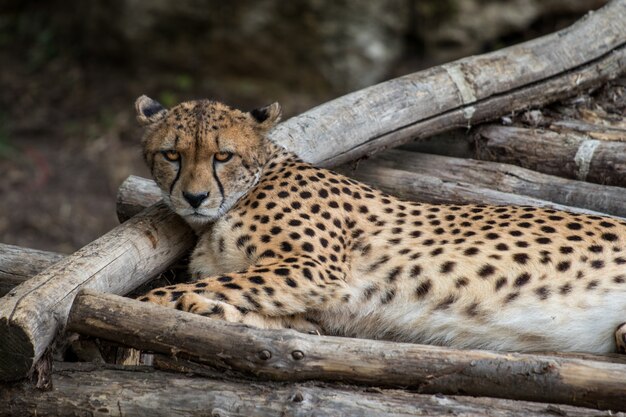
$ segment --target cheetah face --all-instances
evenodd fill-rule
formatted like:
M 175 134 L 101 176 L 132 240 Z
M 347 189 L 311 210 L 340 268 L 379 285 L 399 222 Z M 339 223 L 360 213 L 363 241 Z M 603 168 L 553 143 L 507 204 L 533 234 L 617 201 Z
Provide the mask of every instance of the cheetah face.
M 220 103 L 206 100 L 184 102 L 168 110 L 155 101 L 142 95 L 136 101 L 137 119 L 146 128 L 142 144 L 145 159 L 156 182 L 162 190 L 164 201 L 193 227 L 197 229 L 219 218 L 255 185 L 268 156 L 266 132 L 279 121 L 281 111 L 278 103 L 248 112 L 239 111 Z

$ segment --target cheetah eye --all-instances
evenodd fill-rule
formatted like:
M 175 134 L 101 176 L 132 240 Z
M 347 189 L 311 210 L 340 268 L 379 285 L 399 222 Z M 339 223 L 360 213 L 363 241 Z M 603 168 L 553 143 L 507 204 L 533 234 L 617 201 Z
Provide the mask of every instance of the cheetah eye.
M 171 162 L 179 161 L 180 157 L 180 153 L 174 150 L 164 150 L 166 151 L 161 151 L 161 152 L 165 159 Z
M 229 152 L 219 152 L 214 155 L 215 160 L 219 162 L 226 162 L 230 160 L 233 156 L 233 153 Z

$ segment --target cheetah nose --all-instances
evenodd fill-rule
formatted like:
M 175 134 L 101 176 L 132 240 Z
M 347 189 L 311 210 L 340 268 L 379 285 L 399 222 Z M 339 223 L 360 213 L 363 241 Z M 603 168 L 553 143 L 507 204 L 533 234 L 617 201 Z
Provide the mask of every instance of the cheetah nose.
M 204 200 L 208 197 L 209 193 L 209 192 L 193 194 L 194 193 L 189 193 L 184 191 L 183 196 L 185 199 L 194 209 L 199 207 Z

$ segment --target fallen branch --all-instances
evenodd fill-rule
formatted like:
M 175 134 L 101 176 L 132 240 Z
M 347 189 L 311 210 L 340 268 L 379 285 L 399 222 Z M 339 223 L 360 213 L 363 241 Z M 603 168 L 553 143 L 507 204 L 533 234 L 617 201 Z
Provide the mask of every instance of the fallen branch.
M 606 6 L 586 16 L 569 28 L 534 40 L 483 55 L 474 56 L 385 82 L 344 96 L 313 109 L 280 125 L 271 135 L 274 140 L 289 149 L 298 149 L 301 158 L 325 166 L 335 166 L 415 139 L 497 118 L 530 106 L 541 106 L 595 86 L 626 73 L 626 33 L 623 23 L 626 19 L 626 0 L 614 0 Z
M 223 369 L 232 369 L 252 374 L 258 377 L 290 382 L 318 380 L 392 387 L 407 387 L 421 393 L 460 394 L 559 403 L 626 411 L 626 365 L 622 364 L 533 355 L 454 349 L 440 347 L 357 339 L 308 335 L 289 330 L 264 330 L 228 323 L 107 294 L 85 291 L 76 297 L 68 322 L 68 329 L 84 334 L 99 337 L 137 348 L 185 357 Z
M 399 197 L 411 200 L 432 203 L 467 204 L 471 203 L 478 204 L 515 205 L 545 207 L 577 213 L 582 213 L 600 215 L 606 214 L 571 206 L 566 206 L 549 201 L 494 190 L 469 183 L 401 170 L 381 166 L 375 163 L 361 163 L 356 171 L 346 166 L 338 170 L 343 173 Z
M 0 380 L 11 380 L 25 377 L 53 340 L 55 336 L 65 325 L 68 313 L 75 296 L 82 287 L 120 294 L 125 294 L 157 274 L 192 247 L 194 240 L 194 234 L 179 217 L 161 204 L 153 206 L 71 255 L 61 260 L 37 275 L 14 288 L 0 301 Z
M 11 289 L 37 274 L 64 257 L 62 254 L 31 249 L 10 245 L 0 243 L 0 296 L 7 294 Z
M 57 253 L 37 250 L 10 245 L 0 243 L 0 297 L 5 295 L 12 289 L 26 280 L 31 278 L 53 264 L 64 258 L 65 255 Z M 117 213 L 121 221 L 125 221 L 160 200 L 158 188 L 154 182 L 148 181 L 129 181 L 132 176 L 120 186 L 117 201 Z
M 116 209 L 118 218 L 120 222 L 124 222 L 137 214 L 144 208 L 155 204 L 161 200 L 161 191 L 154 181 L 131 175 L 118 188 Z
M 489 398 L 479 398 L 416 394 L 403 391 L 306 384 L 282 384 L 267 382 L 251 383 L 183 376 L 179 374 L 157 371 L 144 367 L 116 367 L 79 363 L 56 363 L 54 371 L 54 387 L 48 391 L 37 390 L 25 383 L 0 387 L 1 416 L 30 415 L 103 415 L 132 417 L 185 415 L 190 416 L 238 416 L 242 417 L 287 415 L 291 416 L 332 415 L 363 417 L 428 415 L 435 416 L 464 415 L 529 417 L 564 415 L 573 417 L 604 416 L 605 412 L 562 405 L 533 403 Z
M 363 166 L 371 165 L 408 171 L 418 174 L 436 177 L 444 181 L 471 184 L 478 187 L 540 199 L 567 206 L 577 207 L 622 217 L 626 217 L 626 195 L 623 188 L 588 183 L 540 173 L 509 164 L 443 156 L 396 150 L 390 150 L 379 155 L 374 159 L 362 162 L 358 165 L 357 174 Z
M 494 125 L 488 125 L 478 129 L 475 136 L 476 154 L 477 159 L 514 164 L 548 174 L 602 184 L 620 186 L 626 186 L 626 143 L 598 140 L 579 133 L 559 133 L 551 131 Z M 626 131 L 622 135 L 626 140 Z

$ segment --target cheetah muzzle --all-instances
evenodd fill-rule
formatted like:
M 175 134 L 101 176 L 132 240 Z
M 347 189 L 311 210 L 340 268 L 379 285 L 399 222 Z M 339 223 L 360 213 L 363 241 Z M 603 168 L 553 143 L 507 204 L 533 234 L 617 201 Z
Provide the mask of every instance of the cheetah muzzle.
M 599 352 L 626 350 L 626 300 L 626 223 L 619 219 L 571 213 L 533 207 L 474 205 L 437 205 L 404 201 L 336 173 L 310 165 L 269 140 L 266 133 L 280 120 L 281 109 L 277 103 L 247 113 L 210 100 L 184 102 L 168 110 L 144 95 L 136 101 L 137 119 L 146 128 L 142 143 L 145 159 L 168 205 L 194 228 L 200 238 L 189 263 L 194 282 L 156 289 L 139 299 L 210 317 L 266 328 L 288 328 L 337 335 L 472 348 L 518 351 L 553 350 Z

